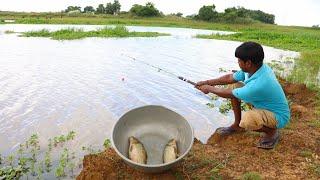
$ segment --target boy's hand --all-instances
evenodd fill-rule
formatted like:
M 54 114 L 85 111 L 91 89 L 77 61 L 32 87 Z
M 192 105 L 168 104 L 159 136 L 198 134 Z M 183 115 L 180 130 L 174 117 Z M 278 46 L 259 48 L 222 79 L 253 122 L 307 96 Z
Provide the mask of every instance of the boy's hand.
M 204 93 L 204 94 L 208 94 L 211 90 L 212 86 L 208 85 L 204 85 L 200 86 L 197 86 L 197 90 L 198 89 Z
M 208 81 L 200 81 L 196 83 L 195 87 L 197 87 L 197 88 L 203 85 L 208 85 Z

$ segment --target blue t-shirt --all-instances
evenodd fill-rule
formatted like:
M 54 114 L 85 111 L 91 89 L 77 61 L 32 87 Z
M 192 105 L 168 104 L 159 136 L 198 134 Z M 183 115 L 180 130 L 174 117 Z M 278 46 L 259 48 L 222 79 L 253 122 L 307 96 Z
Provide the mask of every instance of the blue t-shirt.
M 233 78 L 237 81 L 241 81 L 245 84 L 243 87 L 235 89 L 232 92 L 235 97 L 244 101 L 244 102 L 252 104 L 256 109 L 264 109 L 273 112 L 277 121 L 277 128 L 283 128 L 288 122 L 290 118 L 290 112 L 289 108 L 288 103 L 283 90 L 281 86 L 277 80 L 275 75 L 271 68 L 268 65 L 264 64 L 249 78 L 249 74 L 242 71 L 238 71 L 233 74 Z

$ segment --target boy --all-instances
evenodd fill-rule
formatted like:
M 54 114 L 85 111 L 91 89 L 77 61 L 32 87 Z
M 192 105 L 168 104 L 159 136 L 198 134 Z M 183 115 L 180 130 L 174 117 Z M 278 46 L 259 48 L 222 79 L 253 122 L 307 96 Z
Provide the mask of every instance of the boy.
M 241 70 L 235 73 L 222 76 L 216 79 L 201 81 L 196 84 L 196 88 L 197 88 L 206 94 L 210 92 L 222 97 L 231 99 L 232 107 L 234 112 L 235 122 L 229 127 L 224 127 L 217 129 L 217 133 L 224 135 L 229 135 L 242 130 L 242 129 L 255 131 L 264 132 L 264 135 L 258 143 L 257 147 L 267 149 L 273 149 L 277 143 L 280 137 L 278 130 L 279 128 L 283 128 L 288 122 L 290 118 L 290 110 L 284 93 L 273 71 L 267 64 L 263 64 L 264 54 L 263 48 L 260 44 L 253 42 L 245 42 L 236 48 L 235 55 L 238 59 L 238 63 Z M 245 112 L 241 113 L 241 100 L 254 106 L 253 109 Z M 215 87 L 217 85 L 235 84 L 233 83 L 237 83 L 236 88 L 226 89 Z M 241 86 L 239 82 L 243 82 Z

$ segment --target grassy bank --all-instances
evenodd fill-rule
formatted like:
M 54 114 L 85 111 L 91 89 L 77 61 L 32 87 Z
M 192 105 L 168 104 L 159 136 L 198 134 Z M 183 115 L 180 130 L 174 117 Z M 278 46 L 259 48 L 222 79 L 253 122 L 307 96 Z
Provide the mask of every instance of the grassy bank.
M 78 29 L 74 28 L 64 29 L 52 32 L 48 30 L 44 29 L 37 31 L 31 31 L 22 33 L 22 36 L 27 37 L 51 37 L 52 39 L 59 40 L 67 40 L 80 39 L 88 37 L 152 37 L 168 35 L 168 34 L 153 32 L 129 32 L 127 28 L 123 26 L 116 26 L 115 28 L 107 27 L 102 28 L 94 31 L 85 31 L 82 29 Z
M 246 28 L 240 30 L 241 33 L 226 35 L 213 34 L 211 35 L 198 35 L 197 38 L 218 39 L 230 40 L 237 41 L 253 41 L 258 42 L 264 45 L 290 50 L 297 51 L 301 53 L 301 57 L 296 61 L 296 65 L 291 75 L 287 77 L 289 81 L 301 83 L 306 83 L 310 88 L 319 90 L 319 79 L 317 79 L 320 68 L 320 30 L 313 29 L 308 29 L 308 31 L 299 31 L 293 28 L 292 29 L 288 28 L 287 30 L 283 29 L 259 29 L 254 27 Z

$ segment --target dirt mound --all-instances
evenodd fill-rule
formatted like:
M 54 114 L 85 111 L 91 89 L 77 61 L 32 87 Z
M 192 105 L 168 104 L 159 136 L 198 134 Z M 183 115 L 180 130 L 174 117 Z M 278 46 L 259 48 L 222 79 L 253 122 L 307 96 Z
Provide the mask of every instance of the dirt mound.
M 255 132 L 245 132 L 226 137 L 221 137 L 214 135 L 210 138 L 207 144 L 202 144 L 196 140 L 190 152 L 179 165 L 168 171 L 162 174 L 146 174 L 135 170 L 128 166 L 118 157 L 113 149 L 108 149 L 101 153 L 92 155 L 85 156 L 83 163 L 83 169 L 77 179 L 176 179 L 216 179 L 220 178 L 225 179 L 238 179 L 244 177 L 249 177 L 260 176 L 267 179 L 316 179 L 320 178 L 320 133 L 319 112 L 316 112 L 316 93 L 309 90 L 303 85 L 299 85 L 283 82 L 282 83 L 285 92 L 291 102 L 292 118 L 290 124 L 285 128 L 281 130 L 281 138 L 277 147 L 272 150 L 264 150 L 256 148 L 255 145 L 260 138 L 260 134 Z

